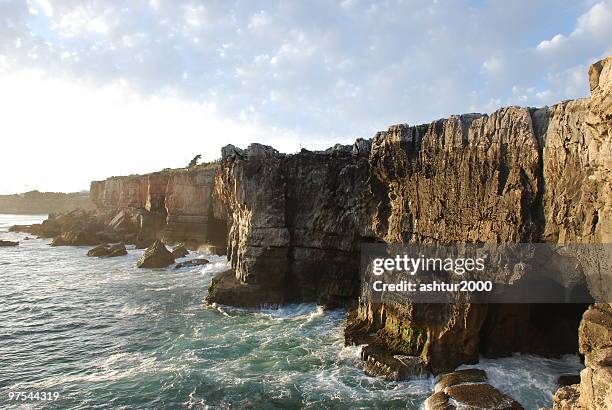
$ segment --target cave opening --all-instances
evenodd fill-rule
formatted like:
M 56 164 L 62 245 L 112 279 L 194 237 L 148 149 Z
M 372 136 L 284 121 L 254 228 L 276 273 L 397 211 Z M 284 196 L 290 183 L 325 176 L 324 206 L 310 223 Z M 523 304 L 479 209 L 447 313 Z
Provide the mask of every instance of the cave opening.
M 527 303 L 523 304 L 492 304 L 488 305 L 486 317 L 480 333 L 480 354 L 488 358 L 496 358 L 509 356 L 515 353 L 526 353 L 539 355 L 545 357 L 559 357 L 565 354 L 578 354 L 578 330 L 583 313 L 588 309 L 590 303 Z

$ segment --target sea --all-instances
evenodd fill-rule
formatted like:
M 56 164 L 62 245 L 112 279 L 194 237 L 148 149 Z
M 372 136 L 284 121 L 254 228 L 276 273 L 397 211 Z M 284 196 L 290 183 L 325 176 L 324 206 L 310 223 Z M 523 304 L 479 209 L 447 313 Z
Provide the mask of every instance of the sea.
M 228 268 L 226 257 L 194 252 L 181 260 L 202 257 L 209 259 L 209 265 L 179 269 L 137 269 L 136 262 L 144 251 L 128 247 L 128 256 L 112 258 L 86 257 L 87 247 L 51 247 L 47 239 L 26 239 L 32 235 L 7 232 L 11 225 L 41 222 L 46 216 L 0 215 L 0 239 L 21 241 L 19 246 L 0 248 L 0 409 L 270 409 L 293 408 L 318 409 L 420 409 L 436 383 L 433 377 L 401 382 L 386 381 L 365 375 L 360 358 L 360 346 L 344 346 L 343 330 L 346 317 L 345 310 L 328 310 L 314 304 L 289 305 L 278 309 L 240 309 L 223 306 L 207 306 L 204 302 L 213 275 Z M 517 355 L 501 359 L 482 359 L 478 365 L 466 366 L 486 369 L 490 383 L 531 409 L 550 406 L 558 375 L 576 374 L 583 368 L 577 355 L 570 355 L 554 360 L 528 355 Z

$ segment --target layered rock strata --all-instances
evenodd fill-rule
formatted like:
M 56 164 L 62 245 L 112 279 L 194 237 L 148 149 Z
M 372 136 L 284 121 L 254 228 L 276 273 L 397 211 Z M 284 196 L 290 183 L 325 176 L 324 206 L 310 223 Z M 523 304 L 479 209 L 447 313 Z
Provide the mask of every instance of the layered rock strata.
M 91 183 L 91 198 L 100 213 L 114 214 L 120 212 L 131 216 L 136 225 L 140 239 L 150 239 L 161 238 L 169 242 L 212 243 L 218 245 L 220 253 L 224 253 L 225 229 L 224 215 L 214 195 L 215 174 L 218 169 L 213 163 L 186 169 L 162 171 L 150 174 L 124 177 L 115 177 L 102 181 L 96 181 Z

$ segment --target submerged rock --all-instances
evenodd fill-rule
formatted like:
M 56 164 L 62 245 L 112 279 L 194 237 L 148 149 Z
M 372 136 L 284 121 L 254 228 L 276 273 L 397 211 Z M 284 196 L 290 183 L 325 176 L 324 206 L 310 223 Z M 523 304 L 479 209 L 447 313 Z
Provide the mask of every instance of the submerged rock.
M 18 246 L 19 244 L 19 242 L 10 241 L 6 240 L 0 240 L 0 247 L 11 247 Z
M 161 240 L 156 240 L 152 245 L 148 247 L 143 255 L 139 260 L 136 267 L 143 268 L 161 268 L 166 267 L 170 265 L 175 262 L 175 259 L 171 252 L 165 247 Z
M 87 252 L 87 256 L 94 257 L 114 257 L 127 255 L 127 250 L 123 242 L 118 244 L 103 244 L 96 247 Z
M 210 262 L 206 259 L 202 258 L 197 258 L 199 259 L 194 259 L 179 263 L 175 265 L 175 269 L 179 269 L 185 267 L 191 267 L 205 265 L 209 263 Z

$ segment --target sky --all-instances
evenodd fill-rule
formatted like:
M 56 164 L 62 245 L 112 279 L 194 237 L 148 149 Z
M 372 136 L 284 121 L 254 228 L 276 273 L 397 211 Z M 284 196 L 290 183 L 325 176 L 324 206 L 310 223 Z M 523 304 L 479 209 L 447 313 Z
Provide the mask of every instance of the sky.
M 489 112 L 507 105 L 540 106 L 589 95 L 587 73 L 589 64 L 612 53 L 612 0 L 501 0 L 291 1 L 228 0 L 222 1 L 162 0 L 99 1 L 91 0 L 0 0 L 0 194 L 37 190 L 67 192 L 88 189 L 90 180 L 184 166 L 198 153 L 206 161 L 220 157 L 220 147 L 230 143 L 243 148 L 253 141 L 273 146 L 283 152 L 297 152 L 300 148 L 323 149 L 338 143 L 351 143 L 358 137 L 369 138 L 396 123 L 421 124 L 456 113 Z

